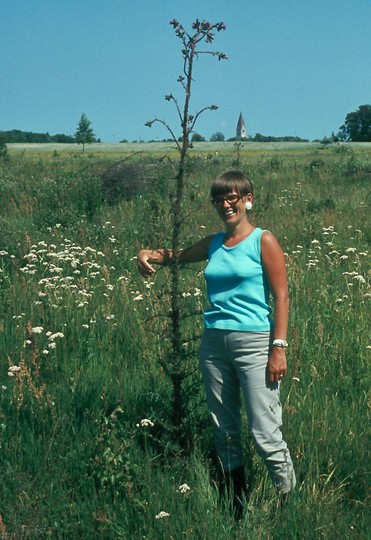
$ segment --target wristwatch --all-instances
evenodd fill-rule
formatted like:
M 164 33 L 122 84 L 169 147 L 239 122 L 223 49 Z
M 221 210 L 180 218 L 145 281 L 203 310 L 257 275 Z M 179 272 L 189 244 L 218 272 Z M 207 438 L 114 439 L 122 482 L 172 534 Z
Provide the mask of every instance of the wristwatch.
M 287 348 L 288 346 L 288 342 L 286 340 L 280 339 L 274 339 L 272 343 L 272 346 L 274 346 L 282 348 Z

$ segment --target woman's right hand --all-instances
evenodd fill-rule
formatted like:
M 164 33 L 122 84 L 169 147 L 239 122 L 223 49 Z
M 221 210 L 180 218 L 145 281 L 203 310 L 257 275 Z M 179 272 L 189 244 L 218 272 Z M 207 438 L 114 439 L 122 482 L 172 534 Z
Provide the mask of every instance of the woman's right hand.
M 137 265 L 139 273 L 144 277 L 148 277 L 154 274 L 156 271 L 153 267 L 149 262 L 152 251 L 150 250 L 142 250 L 138 253 L 137 260 Z

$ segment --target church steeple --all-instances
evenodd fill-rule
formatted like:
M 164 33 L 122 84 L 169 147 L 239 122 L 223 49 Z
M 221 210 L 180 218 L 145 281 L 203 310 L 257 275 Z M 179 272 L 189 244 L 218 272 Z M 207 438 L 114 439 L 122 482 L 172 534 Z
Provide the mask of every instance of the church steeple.
M 240 113 L 236 129 L 236 138 L 247 138 L 247 133 L 244 120 L 242 114 L 243 113 Z

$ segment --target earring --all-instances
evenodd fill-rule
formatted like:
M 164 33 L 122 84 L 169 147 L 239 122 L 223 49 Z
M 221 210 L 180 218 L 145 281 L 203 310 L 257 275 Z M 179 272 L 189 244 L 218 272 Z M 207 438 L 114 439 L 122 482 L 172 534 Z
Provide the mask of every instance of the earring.
M 251 201 L 247 201 L 245 205 L 247 211 L 251 210 L 253 205 L 252 206 L 252 202 Z

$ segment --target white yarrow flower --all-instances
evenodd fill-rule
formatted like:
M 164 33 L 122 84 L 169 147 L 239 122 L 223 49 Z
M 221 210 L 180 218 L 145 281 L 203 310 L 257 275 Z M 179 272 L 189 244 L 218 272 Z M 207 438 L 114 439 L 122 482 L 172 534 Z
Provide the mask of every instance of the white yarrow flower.
M 37 334 L 39 334 L 43 332 L 44 330 L 44 328 L 40 326 L 38 327 L 33 327 L 32 329 L 32 333 Z
M 184 483 L 178 487 L 177 492 L 184 494 L 185 493 L 189 492 L 191 488 L 190 487 L 188 484 Z
M 139 424 L 136 424 L 137 427 L 153 427 L 154 425 L 154 423 L 149 419 L 142 419 Z
M 361 275 L 357 275 L 353 277 L 353 279 L 359 281 L 359 282 L 365 284 L 363 283 L 367 283 L 366 282 L 365 278 Z
M 9 365 L 8 372 L 12 373 L 16 373 L 20 371 L 21 370 L 20 366 L 14 365 L 10 366 Z
M 63 338 L 64 336 L 65 335 L 61 332 L 56 332 L 56 333 L 49 335 L 48 339 L 49 341 L 53 341 L 57 338 Z
M 154 517 L 156 518 L 154 519 L 161 519 L 167 517 L 171 516 L 170 515 L 170 514 L 164 511 L 162 511 Z

